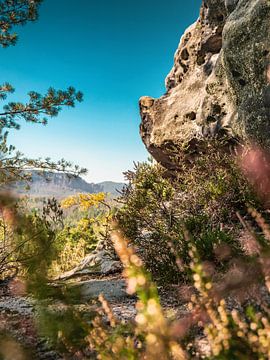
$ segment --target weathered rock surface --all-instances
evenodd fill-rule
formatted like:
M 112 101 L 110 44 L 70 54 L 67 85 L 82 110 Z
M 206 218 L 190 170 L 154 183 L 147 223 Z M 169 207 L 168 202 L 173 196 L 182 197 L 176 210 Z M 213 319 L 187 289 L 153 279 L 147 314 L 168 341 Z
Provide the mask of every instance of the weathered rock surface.
M 226 134 L 231 138 L 236 138 L 251 142 L 255 141 L 269 148 L 270 145 L 270 0 L 204 0 L 201 8 L 199 20 L 189 27 L 182 37 L 174 58 L 174 65 L 166 80 L 167 93 L 159 99 L 144 96 L 140 100 L 140 106 L 142 122 L 140 128 L 142 138 L 148 150 L 156 160 L 160 162 L 169 169 L 175 168 L 174 153 L 180 153 L 187 149 L 195 151 L 210 137 Z
M 102 248 L 96 250 L 92 253 L 88 255 L 73 269 L 62 274 L 54 280 L 63 280 L 71 278 L 76 276 L 91 275 L 107 275 L 122 271 L 122 266 L 120 261 L 114 255 L 111 251 Z
M 92 279 L 91 280 L 83 281 L 74 284 L 73 286 L 79 290 L 81 300 L 88 301 L 92 299 L 97 298 L 102 293 L 108 301 L 114 300 L 118 300 L 123 298 L 127 298 L 126 287 L 125 280 L 121 279 L 100 279 L 96 280 Z

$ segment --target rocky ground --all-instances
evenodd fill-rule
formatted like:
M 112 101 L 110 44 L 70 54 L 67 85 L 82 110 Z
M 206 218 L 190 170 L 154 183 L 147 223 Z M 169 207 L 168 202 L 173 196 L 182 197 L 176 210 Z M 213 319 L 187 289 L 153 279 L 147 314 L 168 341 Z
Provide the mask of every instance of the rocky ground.
M 51 360 L 55 359 L 57 360 L 63 358 L 52 349 L 47 340 L 38 336 L 38 330 L 36 326 L 36 322 L 34 306 L 34 302 L 31 298 L 23 296 L 15 296 L 11 294 L 0 297 L 0 346 L 2 354 L 6 360 L 19 360 L 42 359 Z
M 18 288 L 19 281 L 15 281 L 15 284 L 9 284 L 6 288 L 2 288 L 2 294 L 0 297 L 0 341 L 1 351 L 6 348 L 6 360 L 21 360 L 40 359 L 44 360 L 61 359 L 83 359 L 80 354 L 71 358 L 60 354 L 54 351 L 47 340 L 39 336 L 36 324 L 36 312 L 35 308 L 36 302 L 23 291 L 17 292 L 13 290 Z M 122 320 L 126 320 L 134 319 L 136 312 L 135 306 L 137 298 L 128 296 L 125 291 L 125 282 L 120 273 L 112 275 L 107 275 L 93 276 L 85 275 L 81 277 L 70 280 L 69 285 L 79 290 L 80 298 L 77 305 L 84 305 L 88 304 L 89 300 L 97 297 L 101 292 L 109 302 L 116 317 Z M 186 313 L 186 308 L 178 297 L 178 291 L 174 289 L 163 291 L 161 289 L 161 300 L 168 317 L 175 316 L 179 316 Z
M 71 356 L 61 354 L 54 350 L 48 339 L 41 336 L 37 324 L 37 318 L 38 302 L 29 296 L 22 281 L 16 279 L 0 285 L 0 348 L 5 360 L 46 360 L 61 359 L 80 360 L 86 358 L 84 354 L 78 353 Z M 122 275 L 122 270 L 119 262 L 105 254 L 103 249 L 85 258 L 76 268 L 54 279 L 51 285 L 53 289 L 61 289 L 60 294 L 73 294 L 72 303 L 75 309 L 84 314 L 91 314 L 94 305 L 91 300 L 96 299 L 102 293 L 109 303 L 114 314 L 119 320 L 127 321 L 135 319 L 137 297 L 127 295 L 125 280 Z M 183 317 L 188 314 L 187 304 L 191 289 L 187 286 L 172 286 L 158 288 L 162 306 L 166 317 L 174 319 Z M 63 301 L 53 299 L 49 306 L 50 310 L 60 312 L 65 306 Z M 88 354 L 87 358 L 95 358 L 95 355 Z M 66 289 L 71 293 L 65 293 Z

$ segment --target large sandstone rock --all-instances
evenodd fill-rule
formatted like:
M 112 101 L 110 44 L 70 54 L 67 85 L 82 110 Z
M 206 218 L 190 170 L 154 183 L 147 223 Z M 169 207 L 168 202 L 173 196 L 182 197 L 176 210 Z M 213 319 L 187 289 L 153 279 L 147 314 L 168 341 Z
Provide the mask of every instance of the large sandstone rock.
M 204 0 L 201 9 L 198 21 L 189 27 L 182 37 L 174 58 L 174 65 L 166 80 L 167 93 L 159 99 L 144 96 L 140 100 L 140 106 L 142 122 L 140 128 L 142 138 L 148 150 L 154 158 L 170 169 L 176 167 L 174 155 L 189 152 L 196 152 L 209 137 L 226 134 L 230 137 L 252 142 L 254 141 L 268 147 L 270 146 L 270 0 Z

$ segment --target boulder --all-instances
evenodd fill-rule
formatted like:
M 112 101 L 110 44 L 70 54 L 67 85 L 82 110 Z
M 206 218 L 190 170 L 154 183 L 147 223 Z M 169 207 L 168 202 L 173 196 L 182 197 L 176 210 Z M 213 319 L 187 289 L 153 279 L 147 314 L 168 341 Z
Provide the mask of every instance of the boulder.
M 200 12 L 199 19 L 187 29 L 182 37 L 174 58 L 174 65 L 166 80 L 166 94 L 157 100 L 147 96 L 140 99 L 141 124 L 140 129 L 141 136 L 148 150 L 156 160 L 169 169 L 177 167 L 175 154 L 197 153 L 204 144 L 212 137 L 226 136 L 232 140 L 258 143 L 266 147 L 270 146 L 270 0 L 204 0 Z
M 89 254 L 73 269 L 62 274 L 53 280 L 66 280 L 70 278 L 83 276 L 84 275 L 98 275 L 102 276 L 116 273 L 121 272 L 122 268 L 121 262 L 115 256 L 112 252 L 104 249 L 96 249 L 93 253 Z
M 86 301 L 96 298 L 101 294 L 103 294 L 107 301 L 113 301 L 127 298 L 126 288 L 126 284 L 125 280 L 121 279 L 101 279 L 95 280 L 91 280 L 83 281 L 72 285 L 73 289 L 79 290 L 81 300 Z

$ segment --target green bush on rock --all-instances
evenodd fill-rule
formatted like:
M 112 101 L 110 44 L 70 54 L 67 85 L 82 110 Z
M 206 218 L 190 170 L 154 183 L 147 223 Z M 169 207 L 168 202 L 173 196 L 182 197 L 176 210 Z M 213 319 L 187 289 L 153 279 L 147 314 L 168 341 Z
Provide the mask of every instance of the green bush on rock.
M 217 150 L 215 143 L 209 145 L 207 152 L 203 153 L 189 161 L 179 162 L 178 172 L 170 173 L 160 165 L 147 162 L 135 165 L 135 169 L 126 173 L 126 177 L 129 182 L 123 193 L 122 200 L 123 204 L 118 214 L 119 223 L 125 234 L 131 241 L 155 278 L 167 282 L 177 282 L 186 278 L 185 264 L 189 261 L 187 240 L 184 235 L 185 230 L 188 230 L 191 236 L 189 241 L 194 243 L 202 260 L 220 262 L 216 250 L 227 244 L 231 250 L 231 255 L 241 256 L 241 249 L 237 238 L 240 228 L 235 211 L 245 212 L 247 202 L 258 208 L 259 202 L 252 189 L 238 168 L 236 158 L 228 152 Z M 179 256 L 184 267 L 182 273 L 176 273 L 176 260 Z

